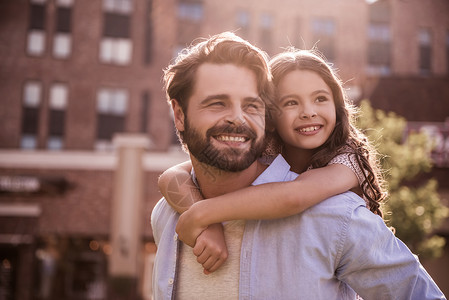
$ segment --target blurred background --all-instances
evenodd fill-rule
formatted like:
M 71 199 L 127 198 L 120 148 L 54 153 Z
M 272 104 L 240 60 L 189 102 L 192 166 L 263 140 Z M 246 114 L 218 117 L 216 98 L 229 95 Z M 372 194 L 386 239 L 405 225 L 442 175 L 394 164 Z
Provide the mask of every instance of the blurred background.
M 15 0 L 0 0 L 0 299 L 151 299 L 151 277 L 155 248 L 149 219 L 153 206 L 161 196 L 156 185 L 158 175 L 167 168 L 188 158 L 178 144 L 162 84 L 162 71 L 178 53 L 195 39 L 230 30 L 273 55 L 290 45 L 303 49 L 318 48 L 339 72 L 349 96 L 363 113 L 357 123 L 378 147 L 391 195 L 385 207 L 387 221 L 420 259 L 445 294 L 449 294 L 449 225 L 447 208 L 449 196 L 449 0 L 277 0 Z

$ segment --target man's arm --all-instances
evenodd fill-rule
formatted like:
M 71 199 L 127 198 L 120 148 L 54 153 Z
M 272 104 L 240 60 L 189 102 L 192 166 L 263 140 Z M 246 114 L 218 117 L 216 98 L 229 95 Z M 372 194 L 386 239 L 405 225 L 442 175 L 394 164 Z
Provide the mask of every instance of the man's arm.
M 446 299 L 441 291 L 416 257 L 403 242 L 396 238 L 380 217 L 375 215 L 365 208 L 360 206 L 353 211 L 348 223 L 347 230 L 344 234 L 337 258 L 337 265 L 336 275 L 338 279 L 347 283 L 364 299 L 414 299 L 418 300 L 431 299 Z

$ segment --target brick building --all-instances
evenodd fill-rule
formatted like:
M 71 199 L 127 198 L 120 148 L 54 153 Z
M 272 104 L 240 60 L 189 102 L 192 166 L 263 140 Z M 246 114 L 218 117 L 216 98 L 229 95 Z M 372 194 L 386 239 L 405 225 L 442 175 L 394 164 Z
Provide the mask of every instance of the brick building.
M 159 196 L 156 184 L 157 176 L 168 167 L 187 158 L 179 149 L 162 86 L 162 71 L 179 50 L 196 38 L 231 30 L 273 55 L 291 45 L 301 48 L 318 47 L 339 70 L 353 99 L 370 98 L 374 106 L 402 114 L 415 126 L 433 125 L 442 137 L 442 161 L 438 168 L 442 195 L 449 199 L 448 172 L 449 153 L 447 118 L 449 114 L 449 3 L 445 0 L 420 1 L 380 0 L 375 2 L 362 0 L 283 0 L 275 2 L 267 0 L 227 1 L 171 0 L 4 0 L 0 2 L 0 276 L 0 293 L 8 299 L 109 299 L 123 291 L 110 291 L 108 282 L 111 278 L 132 286 L 126 297 L 148 299 L 151 292 L 151 260 L 155 250 L 148 217 Z M 121 191 L 121 148 L 130 149 L 143 165 L 130 171 L 143 181 L 142 194 Z M 119 207 L 122 193 L 140 201 L 141 209 L 134 212 L 138 222 L 122 236 L 113 229 L 130 217 Z M 449 293 L 447 282 L 449 254 L 429 266 L 429 270 L 445 293 Z M 135 268 L 131 270 L 116 263 L 134 257 Z M 117 133 L 126 133 L 125 142 L 117 142 Z M 137 230 L 134 237 L 126 235 L 133 229 Z M 120 240 L 133 239 L 128 243 Z

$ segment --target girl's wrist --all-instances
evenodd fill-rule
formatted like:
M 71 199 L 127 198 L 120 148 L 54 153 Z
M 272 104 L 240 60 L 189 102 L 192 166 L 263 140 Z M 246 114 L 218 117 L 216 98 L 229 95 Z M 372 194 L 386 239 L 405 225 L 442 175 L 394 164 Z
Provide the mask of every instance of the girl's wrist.
M 205 227 L 211 225 L 207 220 L 207 216 L 208 216 L 207 212 L 205 208 L 207 203 L 204 201 L 198 201 L 193 204 L 191 208 L 192 210 L 192 214 L 193 222 L 198 225 L 196 226 Z

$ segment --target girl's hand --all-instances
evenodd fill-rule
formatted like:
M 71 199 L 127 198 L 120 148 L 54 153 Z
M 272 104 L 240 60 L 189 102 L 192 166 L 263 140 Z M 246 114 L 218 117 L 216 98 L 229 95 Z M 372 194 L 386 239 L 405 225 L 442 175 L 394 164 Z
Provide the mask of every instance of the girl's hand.
M 180 240 L 186 244 L 193 248 L 194 255 L 197 256 L 197 260 L 203 267 L 206 275 L 215 271 L 226 261 L 228 254 L 226 243 L 224 238 L 223 227 L 221 224 L 202 225 L 200 221 L 203 219 L 201 216 L 200 210 L 196 209 L 200 202 L 197 202 L 188 210 L 181 215 L 176 226 L 176 231 Z
M 180 216 L 176 226 L 176 231 L 180 240 L 186 244 L 193 248 L 195 245 L 197 239 L 200 235 L 207 227 L 207 225 L 202 225 L 200 221 L 201 219 L 196 212 L 194 208 L 196 204 L 195 203 L 192 207 L 183 213 Z
M 197 255 L 197 261 L 203 266 L 204 270 L 203 272 L 207 275 L 215 271 L 227 260 L 228 254 L 226 243 L 224 238 L 223 227 L 221 224 L 212 224 L 205 230 L 200 234 L 196 241 L 195 247 L 193 248 L 193 252 L 196 257 Z

